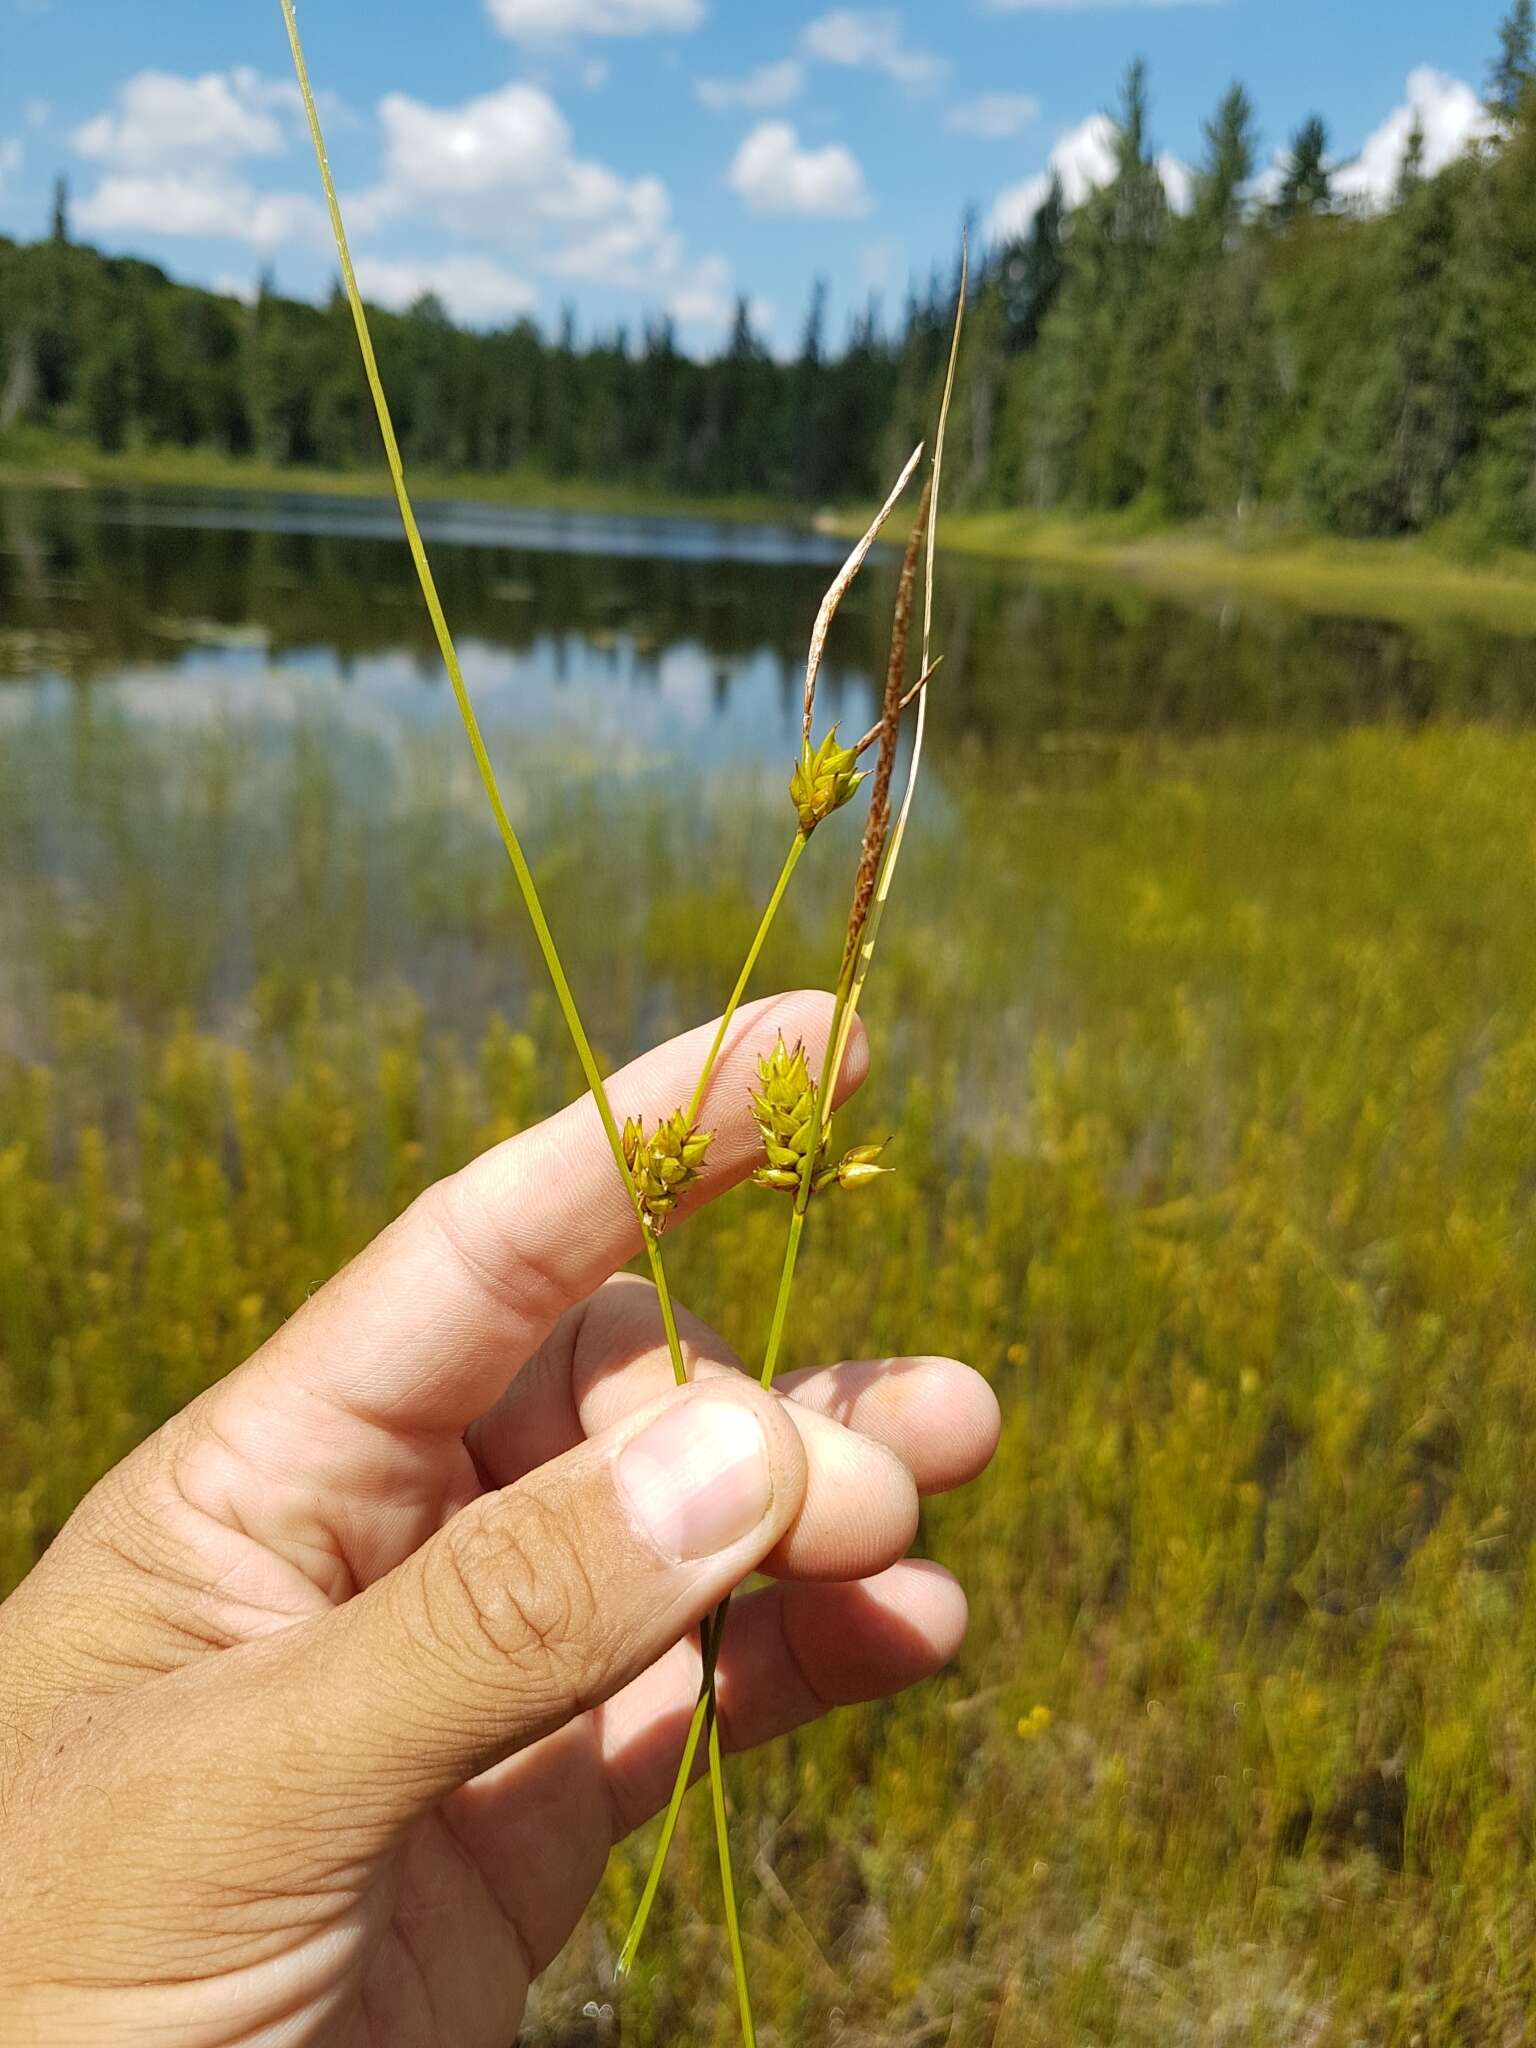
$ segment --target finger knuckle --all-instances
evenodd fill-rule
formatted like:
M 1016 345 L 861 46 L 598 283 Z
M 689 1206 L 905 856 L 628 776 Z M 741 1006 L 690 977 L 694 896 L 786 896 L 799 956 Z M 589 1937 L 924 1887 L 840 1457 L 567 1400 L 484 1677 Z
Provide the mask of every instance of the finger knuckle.
M 458 1619 L 456 1632 L 465 1638 L 472 1656 L 491 1665 L 497 1684 L 514 1683 L 530 1705 L 561 1706 L 579 1694 L 581 1674 L 600 1615 L 596 1592 L 578 1546 L 559 1515 L 545 1503 L 529 1500 L 462 1515 L 450 1528 L 443 1553 L 448 1586 Z

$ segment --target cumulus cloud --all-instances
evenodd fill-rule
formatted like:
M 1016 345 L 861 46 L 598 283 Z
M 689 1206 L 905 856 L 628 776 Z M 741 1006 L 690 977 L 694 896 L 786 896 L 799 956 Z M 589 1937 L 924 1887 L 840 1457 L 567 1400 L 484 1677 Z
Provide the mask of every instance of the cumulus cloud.
M 675 317 L 703 327 L 722 324 L 729 305 L 728 274 L 718 258 L 691 259 L 674 224 L 669 190 L 657 176 L 623 177 L 608 166 L 577 154 L 570 124 L 552 98 L 539 86 L 518 81 L 455 106 L 433 107 L 400 92 L 387 96 L 378 109 L 385 142 L 381 183 L 350 201 L 351 218 L 365 234 L 387 222 L 429 218 L 453 235 L 503 248 L 514 243 L 541 273 L 642 294 L 672 306 Z M 484 318 L 524 308 L 506 299 L 511 273 L 460 272 L 439 295 L 464 318 Z M 466 310 L 475 294 L 488 301 L 477 314 Z
M 1477 93 L 1469 84 L 1424 65 L 1408 75 L 1404 100 L 1369 137 L 1357 157 L 1334 172 L 1335 194 L 1369 207 L 1389 203 L 1396 188 L 1412 131 L 1417 123 L 1424 135 L 1424 170 L 1432 176 L 1472 146 L 1493 134 L 1494 125 Z
M 529 42 L 545 42 L 583 35 L 622 36 L 661 31 L 687 31 L 697 26 L 704 16 L 703 0 L 487 0 L 492 23 L 508 38 Z
M 548 225 L 590 232 L 626 227 L 640 245 L 663 232 L 669 210 L 665 189 L 655 177 L 627 180 L 602 163 L 576 155 L 570 125 L 551 97 L 538 86 L 516 82 L 456 106 L 434 107 L 398 92 L 387 95 L 378 108 L 384 135 L 384 173 L 380 184 L 353 202 L 352 213 L 365 229 L 397 216 L 427 211 L 453 229 L 503 238 L 525 237 Z
M 900 17 L 893 9 L 837 9 L 811 23 L 804 33 L 803 48 L 813 58 L 843 66 L 880 71 L 911 91 L 930 89 L 939 83 L 948 68 L 942 58 L 907 47 Z
M 260 192 L 239 171 L 247 160 L 271 160 L 288 152 L 299 111 L 298 89 L 289 81 L 270 79 L 247 67 L 195 76 L 147 69 L 122 83 L 111 107 L 77 127 L 70 138 L 78 152 L 103 166 L 100 183 L 75 206 L 75 219 L 88 233 L 220 236 L 269 250 L 291 240 L 323 242 L 328 231 L 319 201 L 302 192 Z
M 536 302 L 536 291 L 527 281 L 488 258 L 474 255 L 459 255 L 424 261 L 363 257 L 356 265 L 360 286 L 370 300 L 396 311 L 406 310 L 426 294 L 435 296 L 455 319 L 467 325 L 488 325 L 529 312 Z
M 1060 177 L 1068 206 L 1080 206 L 1093 191 L 1111 183 L 1115 169 L 1115 123 L 1100 112 L 1066 133 L 1056 144 L 1043 171 L 999 194 L 986 223 L 990 236 L 1000 242 L 1023 236 L 1047 195 L 1053 173 Z M 1156 162 L 1169 202 L 1178 212 L 1187 209 L 1192 195 L 1192 173 L 1181 160 L 1165 151 Z
M 379 103 L 385 141 L 383 181 L 351 202 L 352 219 L 366 232 L 389 220 L 428 215 L 452 232 L 505 245 L 509 240 L 536 250 L 542 267 L 562 276 L 644 291 L 682 273 L 685 264 L 681 240 L 672 226 L 670 195 L 656 176 L 625 179 L 606 165 L 576 154 L 570 125 L 554 101 L 539 87 L 517 82 L 457 106 L 434 108 L 398 92 Z
M 113 108 L 90 119 L 75 130 L 70 140 L 81 154 L 126 172 L 143 173 L 190 162 L 227 164 L 249 158 L 279 156 L 287 148 L 287 137 L 277 115 L 296 103 L 296 88 L 243 67 L 194 77 L 149 69 L 130 78 L 119 88 Z
M 170 171 L 151 175 L 111 174 L 74 207 L 76 222 L 88 232 L 107 234 L 142 233 L 229 238 L 269 250 L 294 241 L 326 244 L 330 237 L 323 208 L 305 195 L 289 193 L 263 194 L 241 179 Z
M 1041 110 L 1038 98 L 1028 94 L 991 93 L 951 106 L 945 116 L 945 126 L 954 132 L 984 139 L 1001 139 L 1015 135 L 1038 119 Z
M 802 148 L 796 129 L 786 121 L 760 123 L 743 141 L 729 172 L 729 184 L 753 211 L 761 214 L 855 218 L 868 212 L 872 204 L 859 162 L 844 145 L 830 144 L 820 148 Z
M 698 97 L 705 106 L 717 111 L 738 107 L 755 111 L 785 105 L 797 98 L 804 87 L 804 67 L 796 60 L 791 58 L 760 67 L 740 80 L 700 79 L 696 87 Z
M 668 312 L 681 326 L 719 331 L 724 329 L 733 309 L 732 282 L 728 263 L 718 255 L 703 259 L 670 289 L 666 303 Z

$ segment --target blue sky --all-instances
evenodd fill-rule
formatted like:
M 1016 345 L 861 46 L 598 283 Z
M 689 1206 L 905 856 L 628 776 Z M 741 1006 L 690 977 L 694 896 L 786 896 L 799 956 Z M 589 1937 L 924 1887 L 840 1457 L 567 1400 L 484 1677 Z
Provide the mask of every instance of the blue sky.
M 302 22 L 366 285 L 379 299 L 399 304 L 431 285 L 460 317 L 487 324 L 527 311 L 548 323 L 570 302 L 585 332 L 665 306 L 696 350 L 719 341 L 735 291 L 747 291 L 774 346 L 794 347 L 813 278 L 830 280 L 835 324 L 873 289 L 895 311 L 911 277 L 950 259 L 967 208 L 994 234 L 1026 220 L 1052 157 L 1078 192 L 1103 170 L 1102 114 L 1133 55 L 1150 61 L 1156 136 L 1173 196 L 1201 146 L 1201 122 L 1234 77 L 1251 88 L 1267 154 L 1311 111 L 1325 116 L 1349 187 L 1364 204 L 1388 189 L 1415 112 L 1439 161 L 1469 142 L 1503 0 L 1022 0 L 916 0 L 862 8 L 795 0 L 768 7 L 713 0 L 304 0 Z M 42 231 L 53 174 L 68 171 L 80 237 L 154 258 L 176 275 L 246 291 L 264 265 L 292 292 L 321 294 L 333 269 L 293 99 L 278 0 L 151 0 L 0 0 L 7 61 L 0 79 L 0 231 L 30 237 Z

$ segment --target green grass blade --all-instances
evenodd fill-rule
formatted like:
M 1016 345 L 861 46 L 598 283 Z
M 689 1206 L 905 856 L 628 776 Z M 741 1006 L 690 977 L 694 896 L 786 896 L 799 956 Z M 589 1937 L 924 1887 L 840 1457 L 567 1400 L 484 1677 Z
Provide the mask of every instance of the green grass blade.
M 640 1207 L 606 1088 L 542 905 L 533 874 L 502 797 L 414 513 L 388 399 L 382 383 L 365 306 L 360 292 L 292 0 L 280 0 L 301 97 L 317 161 L 346 295 L 404 529 L 421 590 L 476 765 L 555 992 L 560 1010 L 595 1102 L 620 1175 L 639 1219 Z M 642 1217 L 641 1225 L 660 1296 L 675 1379 L 681 1384 L 687 1379 L 658 1248 Z

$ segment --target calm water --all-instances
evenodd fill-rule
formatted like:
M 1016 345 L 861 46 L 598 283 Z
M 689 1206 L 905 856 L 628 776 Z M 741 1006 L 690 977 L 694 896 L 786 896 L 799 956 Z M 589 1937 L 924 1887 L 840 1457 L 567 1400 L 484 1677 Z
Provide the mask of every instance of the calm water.
M 452 708 L 390 506 L 302 496 L 116 492 L 0 494 L 0 722 L 48 715 L 85 685 L 102 705 L 145 722 L 236 715 L 287 720 L 309 712 L 377 731 L 451 721 Z M 488 723 L 505 733 L 533 733 L 612 763 L 782 762 L 794 745 L 805 634 L 841 543 L 785 529 L 551 514 L 451 504 L 428 506 L 424 521 L 469 681 Z M 935 707 L 951 762 L 1006 761 L 1021 747 L 1037 760 L 1128 736 L 1474 717 L 1528 723 L 1536 711 L 1536 644 L 1449 622 L 1435 633 L 1215 601 L 1189 605 L 1110 585 L 1042 580 L 1016 566 L 954 560 L 945 565 L 939 641 L 949 652 Z M 824 706 L 850 729 L 870 722 L 889 609 L 893 564 L 879 559 L 844 607 L 823 680 Z

